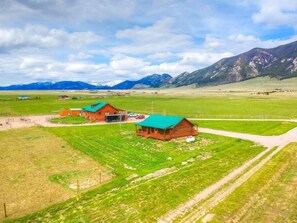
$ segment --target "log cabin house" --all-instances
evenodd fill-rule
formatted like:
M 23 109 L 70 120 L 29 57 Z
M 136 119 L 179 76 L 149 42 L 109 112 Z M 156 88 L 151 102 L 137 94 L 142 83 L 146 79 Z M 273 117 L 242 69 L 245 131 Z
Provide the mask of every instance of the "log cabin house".
M 86 106 L 83 109 L 83 116 L 87 117 L 89 120 L 94 121 L 108 121 L 106 122 L 122 121 L 127 120 L 128 117 L 125 111 L 123 110 L 118 109 L 106 102 L 96 102 L 96 103 Z
M 198 135 L 198 127 L 186 119 L 182 117 L 174 116 L 167 116 L 154 114 L 150 116 L 142 122 L 136 123 L 136 135 L 145 137 L 146 138 L 153 138 L 161 140 L 170 140 L 176 138 L 182 137 L 193 136 Z

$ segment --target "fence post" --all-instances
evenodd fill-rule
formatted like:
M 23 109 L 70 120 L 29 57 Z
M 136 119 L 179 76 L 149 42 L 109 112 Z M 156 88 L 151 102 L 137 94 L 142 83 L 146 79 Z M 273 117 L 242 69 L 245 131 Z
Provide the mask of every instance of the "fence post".
M 102 173 L 100 171 L 99 176 L 99 184 L 101 184 L 102 180 Z
M 3 204 L 4 210 L 4 214 L 5 218 L 7 218 L 7 214 L 6 203 Z

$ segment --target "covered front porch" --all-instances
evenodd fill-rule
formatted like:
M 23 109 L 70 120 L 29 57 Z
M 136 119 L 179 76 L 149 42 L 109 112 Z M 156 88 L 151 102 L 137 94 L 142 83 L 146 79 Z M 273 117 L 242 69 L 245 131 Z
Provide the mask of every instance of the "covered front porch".
M 161 140 L 167 140 L 171 139 L 170 134 L 170 129 L 160 129 L 148 127 L 140 127 L 140 128 L 136 126 L 136 134 L 137 136 L 141 136 L 147 138 L 153 138 Z

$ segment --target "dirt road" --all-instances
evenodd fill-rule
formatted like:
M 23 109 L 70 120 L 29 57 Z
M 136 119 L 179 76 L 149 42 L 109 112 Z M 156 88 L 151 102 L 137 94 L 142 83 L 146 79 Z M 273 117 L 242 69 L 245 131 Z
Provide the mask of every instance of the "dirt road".
M 282 135 L 278 136 L 262 136 L 232 132 L 208 129 L 204 128 L 199 128 L 200 132 L 208 133 L 247 140 L 249 140 L 267 147 L 267 149 L 258 155 L 230 173 L 219 181 L 203 190 L 203 191 L 199 193 L 186 202 L 180 205 L 175 209 L 170 211 L 162 217 L 158 219 L 158 222 L 173 222 L 177 218 L 181 218 L 181 222 L 194 222 L 202 217 L 212 208 L 225 198 L 237 188 L 241 185 L 247 180 L 258 170 L 264 165 L 276 154 L 285 146 L 291 142 L 297 142 L 297 128 L 295 128 Z M 275 150 L 253 167 L 249 171 L 245 172 L 249 167 L 257 161 L 261 159 L 264 155 L 271 151 L 274 147 L 278 148 Z M 235 180 L 235 182 L 231 184 L 224 189 L 220 190 L 223 186 L 232 181 Z M 210 197 L 212 197 L 205 202 L 201 204 L 201 202 Z M 199 202 L 199 207 L 197 208 L 196 206 Z
M 104 125 L 110 124 L 131 123 L 139 122 L 141 120 L 135 119 L 130 119 L 124 122 L 114 122 L 110 123 L 102 122 L 89 123 L 81 124 L 63 124 L 53 123 L 49 121 L 51 119 L 60 116 L 48 115 L 41 115 L 37 116 L 33 116 L 15 117 L 0 117 L 0 131 L 3 131 L 11 129 L 20 128 L 30 127 L 34 126 L 51 127 L 64 127 L 83 126 Z
M 49 120 L 56 117 L 60 117 L 57 115 L 33 115 L 31 116 L 7 117 L 0 117 L 0 131 L 3 131 L 16 128 L 20 128 L 36 126 L 51 127 L 63 127 L 84 126 L 100 125 L 113 124 L 119 124 L 119 122 L 114 123 L 98 122 L 94 123 L 76 124 L 59 124 L 50 122 Z M 214 120 L 235 121 L 280 121 L 293 122 L 297 122 L 297 120 L 293 119 L 205 119 L 193 118 L 189 118 L 189 120 Z M 134 119 L 130 119 L 127 121 L 121 123 L 133 123 L 141 121 L 141 120 Z M 199 128 L 200 130 L 203 128 Z M 204 130 L 207 131 L 207 129 Z

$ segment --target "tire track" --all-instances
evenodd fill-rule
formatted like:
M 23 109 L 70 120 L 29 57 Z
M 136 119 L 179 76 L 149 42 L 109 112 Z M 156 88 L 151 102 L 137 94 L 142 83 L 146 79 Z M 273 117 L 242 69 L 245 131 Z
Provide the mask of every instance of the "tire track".
M 177 208 L 170 211 L 158 219 L 158 222 L 162 223 L 167 222 L 172 222 L 176 219 L 181 217 L 182 218 L 181 222 L 193 222 L 197 220 L 206 214 L 212 208 L 225 198 L 237 188 L 241 185 L 247 180 L 258 170 L 263 166 L 276 154 L 285 146 L 291 142 L 297 142 L 297 127 L 280 136 L 261 136 L 216 130 L 200 128 L 200 132 L 203 132 L 220 135 L 247 140 L 249 140 L 262 145 L 268 148 L 264 151 L 252 159 L 248 161 L 240 167 L 236 169 L 226 176 L 214 184 L 208 187 L 202 191 L 186 202 L 178 206 Z M 244 172 L 254 163 L 259 160 L 267 153 L 271 151 L 274 147 L 278 148 L 261 161 L 245 173 Z M 201 205 L 200 204 L 199 210 L 195 210 L 195 212 L 188 214 L 197 204 L 210 197 L 212 197 Z M 220 191 L 219 192 L 220 188 L 233 180 L 239 177 L 234 183 Z

